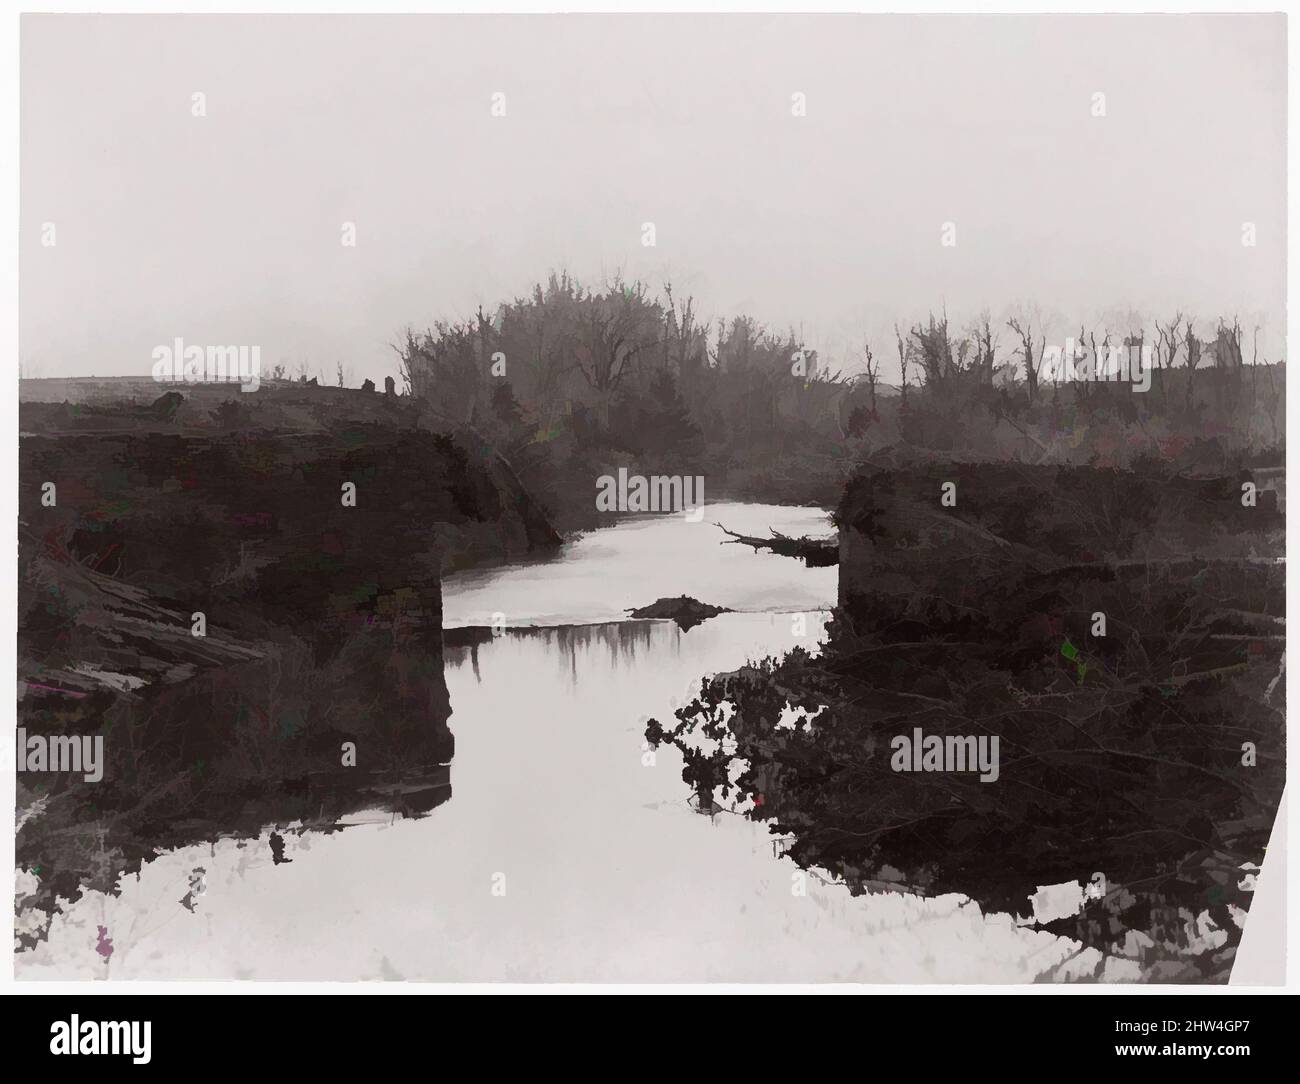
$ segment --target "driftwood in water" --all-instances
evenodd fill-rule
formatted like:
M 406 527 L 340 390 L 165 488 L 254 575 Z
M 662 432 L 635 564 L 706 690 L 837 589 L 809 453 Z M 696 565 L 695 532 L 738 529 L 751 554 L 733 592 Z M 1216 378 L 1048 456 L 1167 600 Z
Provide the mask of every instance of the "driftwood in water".
M 721 544 L 738 543 L 748 545 L 757 550 L 766 549 L 779 555 L 803 559 L 808 567 L 824 567 L 837 565 L 839 561 L 839 545 L 837 539 L 814 539 L 804 536 L 792 538 L 769 528 L 771 538 L 741 535 L 731 531 L 720 524 L 714 523 L 731 538 Z
M 718 614 L 733 612 L 726 608 L 704 603 L 691 597 L 683 595 L 677 598 L 661 598 L 648 606 L 627 610 L 632 618 L 669 619 L 674 621 L 685 631 Z

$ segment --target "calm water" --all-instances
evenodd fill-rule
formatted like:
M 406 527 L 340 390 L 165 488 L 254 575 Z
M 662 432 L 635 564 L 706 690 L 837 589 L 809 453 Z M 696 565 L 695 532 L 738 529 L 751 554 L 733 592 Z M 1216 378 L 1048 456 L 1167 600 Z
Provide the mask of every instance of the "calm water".
M 609 529 L 592 532 L 565 547 L 556 561 L 494 571 L 453 576 L 444 584 L 444 626 L 491 625 L 494 613 L 503 613 L 507 626 L 581 624 L 625 619 L 627 609 L 683 594 L 735 610 L 811 610 L 834 605 L 838 579 L 836 568 L 807 569 L 799 562 L 730 542 L 715 523 L 741 534 L 767 536 L 770 528 L 788 535 L 827 537 L 835 532 L 827 514 L 818 510 L 742 504 L 710 504 L 698 524 L 670 515 L 640 517 Z
M 717 504 L 698 525 L 671 516 L 625 523 L 571 543 L 554 562 L 451 578 L 444 587 L 446 625 L 488 624 L 500 612 L 512 628 L 485 644 L 448 650 L 446 668 L 456 740 L 451 799 L 424 819 L 392 822 L 380 815 L 333 835 L 286 836 L 288 864 L 273 865 L 268 841 L 223 841 L 163 855 L 123 883 L 120 898 L 91 893 L 54 922 L 48 943 L 17 958 L 18 977 L 534 981 L 1020 981 L 1032 979 L 1073 953 L 1069 943 L 981 912 L 960 898 L 850 897 L 846 889 L 810 877 L 806 896 L 792 894 L 793 862 L 776 856 L 766 829 L 725 813 L 711 820 L 691 811 L 676 751 L 661 748 L 648 766 L 641 733 L 650 714 L 664 719 L 696 690 L 701 677 L 819 638 L 836 586 L 836 568 L 808 570 L 799 562 L 719 542 L 712 519 L 745 533 L 828 534 L 825 515 L 804 509 Z M 619 621 L 625 609 L 683 593 L 737 610 L 684 632 L 670 622 Z M 206 869 L 206 890 L 192 914 L 179 903 L 195 866 Z M 98 925 L 106 926 L 115 948 L 108 963 L 94 952 Z M 795 637 L 793 613 L 806 613 L 807 636 Z

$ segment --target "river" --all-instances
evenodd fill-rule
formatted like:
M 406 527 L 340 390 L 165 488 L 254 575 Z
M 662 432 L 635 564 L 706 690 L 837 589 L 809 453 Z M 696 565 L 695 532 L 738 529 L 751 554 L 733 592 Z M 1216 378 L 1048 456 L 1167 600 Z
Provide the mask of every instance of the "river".
M 825 534 L 832 530 L 824 513 L 810 509 L 718 503 L 697 523 L 670 516 L 640 518 L 585 535 L 550 561 L 450 577 L 444 585 L 444 626 L 506 624 L 506 631 L 472 647 L 447 648 L 445 669 L 456 741 L 451 798 L 421 819 L 359 814 L 343 832 L 285 834 L 285 861 L 274 863 L 269 839 L 223 840 L 163 854 L 123 881 L 115 897 L 92 891 L 53 919 L 47 941 L 15 958 L 17 978 L 660 982 L 1023 982 L 1054 971 L 1078 946 L 981 910 L 962 897 L 861 896 L 814 876 L 798 895 L 795 864 L 778 854 L 766 827 L 727 813 L 707 818 L 691 810 L 677 752 L 666 746 L 649 757 L 642 735 L 648 716 L 669 720 L 673 706 L 689 699 L 703 677 L 797 645 L 814 647 L 836 593 L 836 571 L 721 542 L 714 520 L 743 533 Z M 682 593 L 732 610 L 684 632 L 670 621 L 626 621 L 624 610 Z M 200 866 L 205 889 L 189 909 L 180 903 Z

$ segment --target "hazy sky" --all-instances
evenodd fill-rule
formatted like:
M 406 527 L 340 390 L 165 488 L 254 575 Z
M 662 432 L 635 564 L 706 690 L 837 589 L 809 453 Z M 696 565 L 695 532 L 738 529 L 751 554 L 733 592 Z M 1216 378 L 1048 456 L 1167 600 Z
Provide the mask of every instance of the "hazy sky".
M 585 284 L 617 271 L 693 295 L 706 316 L 748 312 L 779 331 L 794 324 L 832 363 L 849 359 L 866 333 L 888 357 L 885 329 L 944 304 L 959 322 L 986 305 L 996 316 L 1019 301 L 1062 313 L 1065 325 L 1127 309 L 1169 316 L 1178 307 L 1199 317 L 1203 336 L 1220 312 L 1267 324 L 1261 342 L 1275 358 L 1283 349 L 1285 290 L 1285 22 L 1281 16 L 829 17 L 728 16 L 250 17 L 40 16 L 22 20 L 21 360 L 27 376 L 148 373 L 156 344 L 260 345 L 265 368 L 280 360 L 329 375 L 342 360 L 355 382 L 397 372 L 391 344 L 408 324 L 420 327 L 519 295 L 551 268 L 566 267 Z M 341 245 L 343 222 L 356 223 L 356 247 Z M 642 246 L 642 222 L 655 223 L 656 247 Z M 506 116 L 491 116 L 492 93 L 505 93 Z M 955 223 L 957 246 L 941 246 L 943 223 Z M 1242 245 L 1242 222 L 1255 223 L 1257 246 Z M 206 117 L 192 116 L 192 94 L 206 95 Z M 806 94 L 806 116 L 792 116 L 793 93 Z M 45 222 L 54 223 L 57 244 L 41 245 Z M 1105 117 L 1093 116 L 1095 91 L 1105 93 Z

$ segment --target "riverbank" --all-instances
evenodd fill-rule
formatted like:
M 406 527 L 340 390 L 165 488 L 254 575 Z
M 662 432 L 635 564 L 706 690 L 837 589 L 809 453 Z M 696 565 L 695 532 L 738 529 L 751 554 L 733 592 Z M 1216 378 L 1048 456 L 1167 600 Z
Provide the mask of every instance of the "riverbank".
M 987 913 L 955 896 L 927 900 L 898 894 L 855 899 L 846 887 L 813 877 L 797 883 L 798 866 L 778 854 L 767 828 L 732 816 L 699 817 L 683 795 L 680 760 L 669 750 L 648 759 L 641 732 L 646 715 L 687 701 L 703 676 L 821 639 L 821 613 L 804 609 L 803 578 L 827 575 L 792 561 L 743 553 L 743 557 L 789 570 L 791 595 L 771 597 L 789 612 L 722 614 L 684 633 L 670 621 L 627 621 L 590 626 L 513 629 L 471 647 L 446 649 L 446 674 L 457 741 L 452 797 L 424 818 L 394 819 L 391 814 L 351 815 L 344 831 L 301 833 L 282 825 L 280 861 L 269 833 L 247 840 L 221 839 L 159 855 L 110 894 L 91 893 L 56 917 L 46 941 L 17 959 L 19 977 L 33 980 L 65 978 L 375 981 L 798 982 L 1027 982 L 1066 966 L 1075 952 L 1069 942 Z M 635 554 L 640 532 L 620 526 L 603 546 Z M 180 903 L 198 866 L 207 882 L 192 911 Z M 622 595 L 636 589 L 635 563 L 629 558 L 611 589 Z M 514 581 L 502 587 L 518 600 L 521 616 L 537 610 Z M 100 925 L 114 944 L 108 959 L 94 951 Z M 454 585 L 445 598 L 449 615 L 461 607 Z M 806 637 L 796 636 L 794 617 L 806 612 Z
M 160 851 L 219 836 L 255 836 L 266 824 L 305 820 L 321 825 L 388 794 L 395 809 L 425 811 L 439 801 L 454 748 L 443 668 L 441 582 L 443 565 L 554 549 L 559 537 L 495 462 L 419 425 L 413 405 L 376 395 L 297 386 L 265 387 L 246 400 L 236 388 L 196 387 L 149 396 L 71 382 L 64 388 L 83 399 L 21 402 L 18 721 L 39 742 L 90 738 L 105 749 L 102 779 L 45 769 L 20 774 L 18 866 L 34 879 L 23 905 L 33 916 L 21 943 L 40 935 L 41 920 L 91 885 L 105 890 Z
M 1102 978 L 1103 958 L 1125 960 L 1145 982 L 1226 982 L 1285 782 L 1283 522 L 1276 496 L 1249 474 L 1195 478 L 1153 462 L 1136 471 L 999 464 L 920 463 L 899 469 L 863 469 L 835 515 L 840 528 L 839 596 L 825 644 L 710 676 L 666 724 L 652 718 L 644 733 L 652 748 L 675 747 L 685 759 L 683 780 L 701 810 L 723 807 L 789 837 L 787 852 L 802 868 L 827 871 L 857 891 L 962 892 L 987 908 L 1016 914 L 1102 955 L 1081 977 Z

